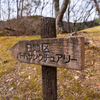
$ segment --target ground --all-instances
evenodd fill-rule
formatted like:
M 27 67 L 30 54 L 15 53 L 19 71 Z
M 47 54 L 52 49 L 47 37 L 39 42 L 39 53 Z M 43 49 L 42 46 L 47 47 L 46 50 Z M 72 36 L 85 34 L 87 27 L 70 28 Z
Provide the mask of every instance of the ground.
M 1 36 L 0 39 L 0 100 L 42 100 L 42 74 L 41 67 L 40 65 L 30 64 L 21 63 L 10 54 L 9 49 L 16 43 L 20 40 L 39 39 L 40 39 L 40 36 L 23 36 L 17 37 L 5 36 Z M 77 32 L 77 35 L 80 36 L 84 36 L 87 43 L 85 46 L 85 67 L 83 71 L 74 70 L 59 68 L 57 70 L 57 95 L 58 100 L 100 100 L 100 26 L 92 28 Z M 56 36 L 59 37 L 66 37 L 71 35 L 69 34 L 60 34 Z

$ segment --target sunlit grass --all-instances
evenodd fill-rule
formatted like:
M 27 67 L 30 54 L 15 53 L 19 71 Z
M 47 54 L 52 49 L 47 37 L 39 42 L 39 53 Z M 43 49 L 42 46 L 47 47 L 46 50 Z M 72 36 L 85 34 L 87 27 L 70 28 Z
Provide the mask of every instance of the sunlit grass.
M 43 95 L 42 94 L 42 75 L 41 66 L 39 65 L 31 64 L 21 63 L 10 54 L 9 49 L 20 40 L 26 40 L 39 39 L 42 37 L 38 36 L 27 36 L 13 37 L 4 36 L 0 37 L 0 87 L 1 89 L 4 85 L 6 87 L 5 90 L 2 90 L 0 100 L 4 100 L 8 99 L 15 100 L 38 100 L 42 100 Z M 100 49 L 98 46 L 97 48 L 95 44 L 90 44 L 89 46 L 85 46 L 85 52 L 86 50 L 85 59 L 85 70 L 81 71 L 72 70 L 68 69 L 58 68 L 57 71 L 57 85 L 58 99 L 61 100 L 99 100 L 100 98 L 100 90 L 98 90 L 98 84 L 100 84 Z M 87 31 L 88 33 L 86 34 L 82 33 L 82 36 L 89 39 L 96 39 L 100 40 L 100 26 L 84 30 L 82 31 Z M 71 34 L 58 34 L 57 37 L 66 37 Z M 10 91 L 8 90 L 12 87 L 14 87 L 14 90 Z M 77 78 L 79 79 L 75 79 L 75 76 L 79 77 Z M 10 96 L 7 94 L 11 94 Z M 80 35 L 79 31 L 78 34 Z

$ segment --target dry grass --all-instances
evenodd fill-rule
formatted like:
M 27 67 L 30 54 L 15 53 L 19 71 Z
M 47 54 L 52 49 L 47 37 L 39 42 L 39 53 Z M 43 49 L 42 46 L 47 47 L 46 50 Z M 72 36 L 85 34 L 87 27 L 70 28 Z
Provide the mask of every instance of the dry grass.
M 17 37 L 11 37 L 3 36 L 1 37 L 0 38 L 0 100 L 42 100 L 42 79 L 41 66 L 39 65 L 31 64 L 27 64 L 21 63 L 16 59 L 9 53 L 9 49 L 16 43 L 20 40 L 39 39 L 41 38 L 39 36 L 35 36 L 29 37 L 28 36 L 22 37 L 23 36 Z M 82 71 L 72 70 L 60 68 L 57 69 L 57 85 L 58 91 L 57 89 L 58 95 L 58 100 L 100 100 L 100 46 L 100 26 L 96 27 L 84 30 L 84 31 L 88 31 L 88 33 L 78 32 L 78 35 L 84 36 L 86 40 L 90 42 L 90 45 L 85 46 L 85 69 Z M 58 37 L 67 37 L 67 35 L 65 34 L 60 35 L 59 33 Z

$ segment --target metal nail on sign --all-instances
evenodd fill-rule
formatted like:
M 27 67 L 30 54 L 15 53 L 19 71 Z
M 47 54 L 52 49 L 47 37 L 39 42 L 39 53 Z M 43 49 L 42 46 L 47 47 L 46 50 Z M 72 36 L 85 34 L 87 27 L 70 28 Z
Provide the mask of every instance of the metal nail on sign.
M 36 40 L 26 40 L 20 41 L 13 46 L 10 50 L 10 51 L 14 57 L 15 56 L 19 61 L 26 63 L 30 63 L 34 64 L 45 65 L 57 67 L 64 68 L 76 69 L 80 70 L 84 68 L 84 37 L 77 37 L 71 36 L 73 37 L 61 38 L 49 38 L 48 40 L 48 38 Z

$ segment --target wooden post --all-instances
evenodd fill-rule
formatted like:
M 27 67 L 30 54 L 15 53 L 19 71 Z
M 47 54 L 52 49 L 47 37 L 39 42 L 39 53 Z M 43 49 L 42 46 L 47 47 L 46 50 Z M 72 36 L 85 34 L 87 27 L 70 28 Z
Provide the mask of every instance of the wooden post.
M 43 91 L 43 100 L 57 100 L 57 68 L 56 67 L 44 66 L 42 64 L 42 77 Z M 55 22 L 55 18 L 43 17 L 41 19 L 41 38 L 52 38 L 56 37 L 56 29 Z

